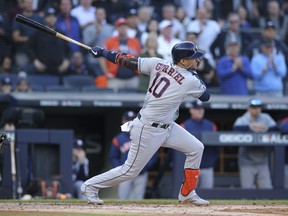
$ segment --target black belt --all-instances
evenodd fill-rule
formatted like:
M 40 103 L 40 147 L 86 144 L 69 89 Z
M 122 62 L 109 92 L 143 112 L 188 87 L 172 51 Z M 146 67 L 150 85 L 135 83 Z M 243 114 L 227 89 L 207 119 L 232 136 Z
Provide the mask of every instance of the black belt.
M 150 125 L 157 128 L 162 128 L 167 129 L 169 126 L 169 124 L 165 124 L 155 123 L 155 122 Z M 141 119 L 141 115 L 139 112 L 137 116 L 139 120 Z

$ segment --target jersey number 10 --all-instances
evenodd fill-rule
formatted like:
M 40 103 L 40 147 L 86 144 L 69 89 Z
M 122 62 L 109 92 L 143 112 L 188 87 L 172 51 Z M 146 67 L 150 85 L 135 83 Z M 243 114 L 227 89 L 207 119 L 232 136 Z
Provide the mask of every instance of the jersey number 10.
M 165 78 L 167 77 L 161 77 L 160 79 L 158 78 L 162 75 L 161 74 L 160 72 L 157 72 L 155 77 L 152 83 L 152 84 L 148 90 L 154 97 L 159 98 L 162 96 L 162 95 L 166 90 L 169 87 L 170 83 L 169 79 Z

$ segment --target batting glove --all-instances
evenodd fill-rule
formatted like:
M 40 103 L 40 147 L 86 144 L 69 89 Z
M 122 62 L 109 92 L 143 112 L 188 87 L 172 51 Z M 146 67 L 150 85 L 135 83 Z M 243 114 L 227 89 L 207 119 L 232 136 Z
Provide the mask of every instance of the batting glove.
M 92 48 L 91 47 L 90 52 L 94 58 L 98 58 L 104 55 L 103 54 L 104 49 L 98 46 L 96 46 Z

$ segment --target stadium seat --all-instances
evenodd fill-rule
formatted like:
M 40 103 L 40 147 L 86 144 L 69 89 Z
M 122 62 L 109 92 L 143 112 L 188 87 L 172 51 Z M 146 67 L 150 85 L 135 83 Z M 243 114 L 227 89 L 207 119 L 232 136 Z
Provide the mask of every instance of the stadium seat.
M 217 95 L 221 95 L 222 93 L 220 87 L 209 87 L 207 88 L 210 94 Z
M 69 87 L 75 87 L 80 88 L 86 86 L 94 86 L 94 77 L 89 75 L 65 75 L 63 78 L 63 85 Z
M 65 86 L 59 85 L 53 85 L 49 86 L 46 86 L 46 92 L 80 92 L 80 89 L 78 88 Z
M 45 92 L 45 90 L 44 86 L 38 85 L 33 85 L 35 84 L 31 85 L 30 85 L 32 92 Z
M 82 87 L 82 92 L 84 92 L 89 93 L 87 92 L 96 93 L 115 93 L 115 90 L 112 88 L 100 88 L 93 86 L 85 86 L 87 87 Z
M 29 74 L 28 76 L 28 80 L 31 86 L 32 85 L 39 85 L 44 87 L 45 89 L 48 86 L 55 85 L 59 85 L 60 83 L 60 77 L 56 75 L 40 74 Z
M 138 93 L 138 90 L 134 88 L 120 88 L 116 91 L 119 93 Z

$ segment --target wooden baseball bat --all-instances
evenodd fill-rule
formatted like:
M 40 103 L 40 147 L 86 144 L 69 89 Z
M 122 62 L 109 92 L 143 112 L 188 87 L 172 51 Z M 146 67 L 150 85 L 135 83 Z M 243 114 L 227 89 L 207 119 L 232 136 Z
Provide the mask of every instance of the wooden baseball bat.
M 33 20 L 26 17 L 20 14 L 17 14 L 15 20 L 21 23 L 46 33 L 52 35 L 56 37 L 64 40 L 75 44 L 89 50 L 92 48 L 88 46 L 75 40 L 64 35 L 58 32 L 53 29 L 46 26 Z

